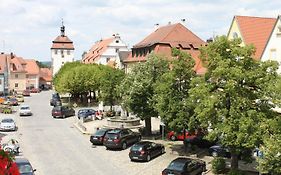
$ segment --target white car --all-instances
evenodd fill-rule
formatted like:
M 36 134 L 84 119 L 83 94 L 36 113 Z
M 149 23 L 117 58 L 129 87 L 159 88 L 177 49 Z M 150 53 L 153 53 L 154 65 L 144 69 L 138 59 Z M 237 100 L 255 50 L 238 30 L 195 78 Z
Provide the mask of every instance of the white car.
M 30 107 L 27 105 L 21 105 L 19 109 L 19 115 L 22 116 L 31 116 L 32 114 Z
M 16 131 L 17 128 L 16 125 L 15 121 L 11 118 L 4 118 L 0 123 L 0 131 Z

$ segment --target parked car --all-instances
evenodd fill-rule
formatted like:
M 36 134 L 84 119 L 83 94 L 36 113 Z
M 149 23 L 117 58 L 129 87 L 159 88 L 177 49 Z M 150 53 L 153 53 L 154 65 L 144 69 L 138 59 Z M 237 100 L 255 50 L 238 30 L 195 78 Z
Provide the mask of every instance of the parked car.
M 82 119 L 84 121 L 88 120 L 86 119 L 92 120 L 95 115 L 96 111 L 92 109 L 86 108 L 88 109 L 81 109 L 79 110 L 77 115 L 78 119 Z
M 11 118 L 5 118 L 1 120 L 0 125 L 0 131 L 15 131 L 17 129 L 15 121 Z
M 110 131 L 106 133 L 103 144 L 104 144 L 107 149 L 117 148 L 126 149 L 128 145 L 133 144 L 140 141 L 141 140 L 141 136 L 140 133 L 138 133 L 134 132 L 129 129 L 121 129 L 115 128 L 117 129 L 110 130 Z
M 18 168 L 20 175 L 34 175 L 34 173 L 36 170 L 37 169 L 33 169 L 33 168 L 29 161 L 25 158 L 17 158 L 16 157 L 15 162 Z
M 32 114 L 31 110 L 29 106 L 30 105 L 23 104 L 25 105 L 21 105 L 19 109 L 19 115 L 22 116 L 31 116 Z
M 185 134 L 185 138 L 184 135 L 184 131 L 182 131 L 178 133 L 174 131 L 172 131 L 168 132 L 167 136 L 169 140 L 176 141 L 176 140 L 180 140 L 183 141 L 186 137 L 186 139 L 188 138 L 192 138 L 196 136 L 195 134 L 192 134 L 186 130 Z
M 231 154 L 229 149 L 228 148 L 221 145 L 214 145 L 210 147 L 208 151 L 210 156 L 217 157 L 222 157 L 231 158 Z M 253 156 L 255 150 L 249 149 L 245 148 L 247 149 L 242 149 L 239 154 L 238 152 L 238 158 L 241 160 L 247 159 L 245 160 L 249 159 L 248 158 Z
M 131 148 L 129 154 L 129 159 L 130 157 L 131 161 L 138 160 L 149 161 L 153 158 L 165 153 L 165 148 L 163 144 L 158 144 L 153 142 L 147 141 L 141 141 L 139 142 L 134 144 Z
M 62 104 L 60 97 L 58 93 L 54 93 L 53 92 L 52 97 L 50 101 L 50 105 L 53 106 L 61 106 Z
M 7 102 L 8 102 L 8 105 L 13 106 L 18 106 L 18 102 L 16 98 L 9 98 Z
M 188 158 L 182 157 L 181 157 L 174 159 L 168 166 L 168 167 L 162 171 L 162 175 L 193 175 L 202 174 L 205 170 L 206 172 L 206 164 L 204 161 L 195 159 Z
M 28 90 L 24 90 L 22 94 L 24 96 L 30 96 L 30 91 Z
M 18 102 L 24 102 L 24 99 L 23 95 L 17 95 L 16 98 Z
M 102 128 L 100 129 L 98 129 L 95 133 L 90 136 L 90 142 L 93 144 L 102 145 L 104 140 L 104 138 L 107 132 L 111 130 L 112 129 Z
M 195 137 L 190 138 L 186 138 L 184 141 L 184 145 L 188 147 L 191 146 L 196 146 L 200 148 L 208 148 L 216 144 L 216 142 L 214 141 L 210 141 L 204 138 L 204 134 L 198 134 L 200 135 L 196 135 Z
M 75 110 L 73 108 L 66 106 L 55 106 L 54 108 L 53 106 L 52 113 L 53 118 L 63 118 L 71 116 L 75 116 Z
M 42 91 L 38 88 L 31 88 L 30 91 L 32 93 L 40 93 Z

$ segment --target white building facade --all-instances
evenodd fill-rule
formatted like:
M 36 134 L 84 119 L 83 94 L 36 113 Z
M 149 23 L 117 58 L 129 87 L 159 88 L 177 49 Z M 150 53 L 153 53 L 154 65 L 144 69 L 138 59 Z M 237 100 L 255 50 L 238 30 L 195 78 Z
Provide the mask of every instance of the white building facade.
M 66 62 L 73 62 L 74 60 L 74 47 L 73 43 L 65 34 L 65 28 L 63 25 L 61 28 L 61 35 L 56 38 L 53 42 L 51 49 L 52 68 L 52 75 L 53 77 Z
M 118 34 L 114 34 L 112 38 L 104 39 L 99 41 L 94 45 L 92 47 L 87 53 L 83 59 L 82 58 L 82 63 L 90 64 L 92 63 L 101 64 L 105 65 L 114 64 L 114 67 L 117 68 L 121 69 L 124 67 L 119 57 L 119 52 L 122 51 L 129 51 L 128 47 Z
M 270 36 L 264 51 L 261 58 L 261 61 L 265 61 L 270 60 L 276 61 L 279 63 L 279 67 L 278 72 L 280 75 L 281 71 L 281 16 L 279 15 L 276 21 L 276 23 Z

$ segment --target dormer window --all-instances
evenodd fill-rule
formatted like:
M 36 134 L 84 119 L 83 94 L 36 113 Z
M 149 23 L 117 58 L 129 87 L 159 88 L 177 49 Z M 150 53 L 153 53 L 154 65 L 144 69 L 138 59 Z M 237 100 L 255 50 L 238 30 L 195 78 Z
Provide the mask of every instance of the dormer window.
M 114 41 L 117 43 L 119 43 L 119 40 Z

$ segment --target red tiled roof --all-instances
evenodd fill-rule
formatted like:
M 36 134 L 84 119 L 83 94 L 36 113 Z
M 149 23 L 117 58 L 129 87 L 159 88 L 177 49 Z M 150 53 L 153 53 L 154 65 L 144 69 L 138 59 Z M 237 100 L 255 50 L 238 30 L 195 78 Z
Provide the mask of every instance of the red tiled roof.
M 14 56 L 10 61 L 11 65 L 10 66 L 10 71 L 13 72 L 26 72 L 26 71 L 23 66 L 24 65 L 26 64 L 22 57 L 20 57 Z
M 31 59 L 27 59 L 25 60 L 26 64 L 25 70 L 27 71 L 27 74 L 38 75 L 39 73 L 39 67 L 36 62 L 35 60 Z
M 114 38 L 115 37 L 111 37 L 111 38 L 104 39 L 99 41 L 95 44 L 92 47 L 82 60 L 83 63 L 93 63 L 99 59 L 101 55 L 105 52 L 109 44 L 113 42 Z
M 72 41 L 66 36 L 63 36 L 61 35 L 57 37 L 53 42 L 51 49 L 65 49 L 74 50 L 74 46 Z
M 133 47 L 133 48 L 146 47 L 153 45 L 157 43 L 164 43 L 169 44 L 173 47 L 180 45 L 184 48 L 190 48 L 191 46 L 192 45 L 197 48 L 203 44 L 205 44 L 205 42 L 180 23 L 176 23 L 176 24 L 167 25 L 159 28 L 149 35 L 144 39 Z
M 52 74 L 50 69 L 48 68 L 40 68 L 40 78 L 44 79 L 44 80 L 49 82 L 52 81 Z
M 7 62 L 9 62 L 8 58 L 9 59 L 10 59 L 10 55 L 8 54 L 0 54 L 0 73 L 4 73 L 6 68 Z
M 255 56 L 254 54 L 255 59 L 260 60 L 261 57 L 264 49 L 272 31 L 276 21 L 276 18 L 253 17 L 248 16 L 235 16 L 234 19 L 236 19 L 243 39 L 246 44 L 252 44 L 256 47 L 256 51 Z

